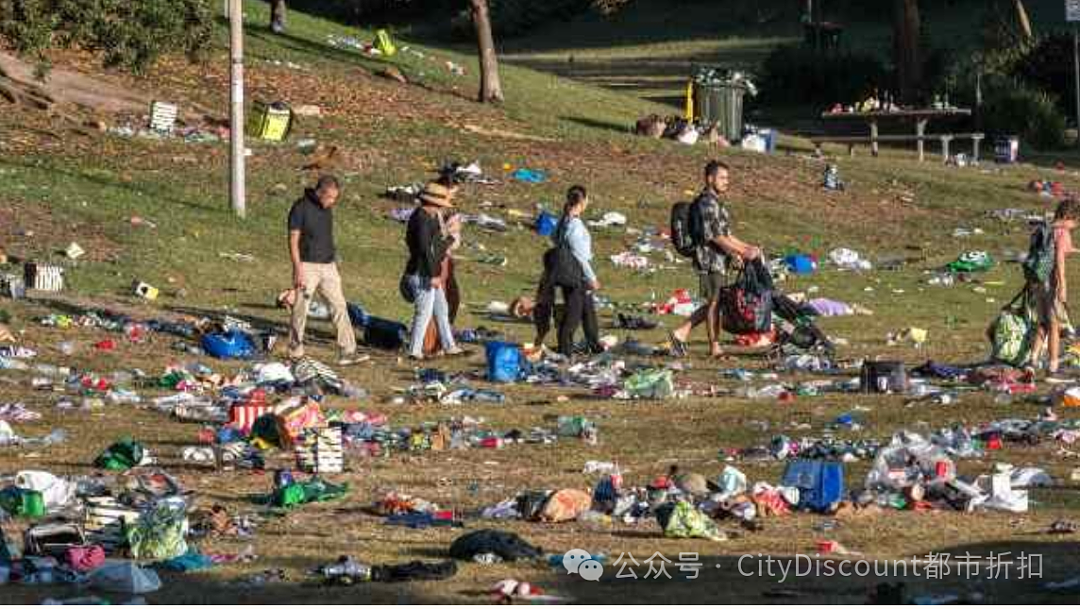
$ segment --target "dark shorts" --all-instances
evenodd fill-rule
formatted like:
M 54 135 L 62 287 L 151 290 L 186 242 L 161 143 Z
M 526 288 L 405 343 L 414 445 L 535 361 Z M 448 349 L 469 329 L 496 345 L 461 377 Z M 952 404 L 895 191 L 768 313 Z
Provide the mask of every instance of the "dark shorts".
M 712 272 L 699 274 L 699 297 L 708 301 L 712 301 L 718 297 L 721 289 L 726 285 L 726 274 L 722 272 Z

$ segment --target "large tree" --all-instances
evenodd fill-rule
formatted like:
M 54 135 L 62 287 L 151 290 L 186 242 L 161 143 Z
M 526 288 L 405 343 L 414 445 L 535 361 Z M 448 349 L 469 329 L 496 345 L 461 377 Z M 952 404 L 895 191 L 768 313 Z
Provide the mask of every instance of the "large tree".
M 495 49 L 487 0 L 469 0 L 472 19 L 476 32 L 480 65 L 480 89 L 478 98 L 481 103 L 500 102 L 504 99 L 499 78 L 498 63 Z
M 898 88 L 901 101 L 908 103 L 916 101 L 922 84 L 923 70 L 920 48 L 921 27 L 918 0 L 894 0 L 893 24 L 894 38 L 894 53 Z
M 285 31 L 286 15 L 286 0 L 271 0 L 270 5 L 270 28 L 276 33 L 281 33 Z

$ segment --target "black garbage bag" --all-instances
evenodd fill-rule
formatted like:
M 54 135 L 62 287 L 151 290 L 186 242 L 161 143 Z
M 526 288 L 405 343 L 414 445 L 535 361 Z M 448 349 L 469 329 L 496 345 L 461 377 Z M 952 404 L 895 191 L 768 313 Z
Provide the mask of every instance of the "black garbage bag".
M 453 560 L 434 563 L 417 561 L 401 564 L 377 565 L 373 567 L 371 575 L 372 581 L 390 583 L 410 581 L 437 581 L 452 578 L 457 572 L 457 564 Z
M 543 554 L 542 549 L 529 543 L 516 534 L 510 532 L 492 529 L 482 529 L 458 537 L 450 546 L 450 556 L 458 560 L 473 561 L 475 557 L 485 555 L 492 554 L 507 562 L 540 558 Z

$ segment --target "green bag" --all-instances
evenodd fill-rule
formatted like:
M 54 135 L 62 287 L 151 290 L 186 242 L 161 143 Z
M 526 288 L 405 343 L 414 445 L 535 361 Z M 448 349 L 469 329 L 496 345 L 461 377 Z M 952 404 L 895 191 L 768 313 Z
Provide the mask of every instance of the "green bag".
M 674 538 L 700 538 L 714 540 L 722 540 L 727 539 L 719 530 L 714 521 L 687 501 L 680 501 L 675 503 L 665 523 L 661 521 L 665 537 Z
M 947 270 L 954 273 L 961 273 L 984 272 L 989 270 L 994 266 L 994 261 L 986 251 L 970 251 L 962 254 L 954 261 L 945 266 Z
M 294 482 L 284 487 L 276 489 L 272 497 L 272 504 L 278 507 L 289 508 L 307 503 L 328 501 L 343 497 L 348 493 L 348 483 L 337 485 L 326 482 L 318 478 L 313 478 L 305 482 Z
M 994 361 L 1014 366 L 1022 366 L 1028 361 L 1036 332 L 1036 318 L 1028 292 L 1025 288 L 997 315 L 988 330 L 988 337 L 991 343 L 992 351 L 991 357 Z
M 188 532 L 188 523 L 186 515 L 186 504 L 165 499 L 141 514 L 133 526 L 125 527 L 124 533 L 132 558 L 137 562 L 154 562 L 170 560 L 188 554 L 189 548 L 185 539 Z
M 1025 280 L 1029 283 L 1038 283 L 1044 285 L 1048 285 L 1056 264 L 1056 243 L 1052 226 L 1044 221 L 1039 224 L 1033 232 L 1029 241 L 1029 253 L 1022 264 Z
M 139 465 L 145 458 L 146 452 L 143 446 L 128 436 L 111 445 L 100 455 L 94 461 L 94 466 L 112 471 L 124 471 Z
M 278 507 L 288 508 L 305 503 L 306 494 L 302 485 L 295 483 L 276 490 L 273 497 L 273 504 Z
M 671 397 L 674 393 L 673 371 L 666 369 L 649 369 L 634 374 L 625 380 L 623 388 L 631 399 L 666 399 Z

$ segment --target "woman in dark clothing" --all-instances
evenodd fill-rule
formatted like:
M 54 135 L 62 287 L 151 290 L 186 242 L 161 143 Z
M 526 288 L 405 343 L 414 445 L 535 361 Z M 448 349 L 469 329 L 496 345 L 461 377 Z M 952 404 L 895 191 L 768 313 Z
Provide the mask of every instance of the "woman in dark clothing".
M 410 356 L 415 359 L 423 359 L 425 338 L 429 322 L 434 318 L 444 354 L 453 355 L 462 353 L 455 343 L 449 317 L 449 309 L 445 288 L 444 262 L 449 252 L 459 241 L 460 221 L 456 216 L 446 221 L 444 213 L 452 207 L 451 200 L 454 192 L 452 188 L 437 182 L 428 183 L 420 197 L 421 205 L 410 217 L 406 231 L 406 240 L 410 256 L 405 272 L 405 280 L 414 296 L 414 315 L 411 332 L 410 347 Z

